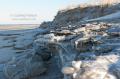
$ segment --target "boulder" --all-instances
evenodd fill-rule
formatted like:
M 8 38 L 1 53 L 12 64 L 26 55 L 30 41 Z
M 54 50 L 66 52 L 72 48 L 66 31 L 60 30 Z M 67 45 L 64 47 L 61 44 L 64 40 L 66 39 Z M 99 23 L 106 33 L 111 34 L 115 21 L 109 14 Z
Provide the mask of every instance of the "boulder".
M 62 69 L 62 73 L 68 75 L 73 74 L 75 71 L 76 70 L 72 67 L 63 67 Z
M 8 79 L 16 79 L 31 78 L 29 77 L 40 75 L 44 73 L 45 71 L 46 73 L 47 68 L 46 68 L 44 63 L 41 57 L 42 56 L 34 55 L 28 54 L 30 55 L 25 55 L 20 57 L 14 58 L 12 61 L 5 65 L 4 70 L 5 75 L 7 78 Z

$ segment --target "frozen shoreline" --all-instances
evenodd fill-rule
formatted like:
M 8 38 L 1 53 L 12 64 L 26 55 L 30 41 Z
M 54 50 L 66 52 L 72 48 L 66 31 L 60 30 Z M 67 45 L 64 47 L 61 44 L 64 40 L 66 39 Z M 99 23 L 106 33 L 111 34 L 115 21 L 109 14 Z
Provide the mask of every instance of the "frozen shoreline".
M 13 57 L 17 55 L 17 52 L 22 52 L 26 50 L 26 49 L 23 48 L 27 48 L 28 45 L 32 44 L 33 40 L 34 40 L 34 36 L 38 33 L 45 32 L 41 29 L 37 28 L 36 29 L 24 30 L 13 30 L 7 31 L 9 30 L 5 31 L 0 31 L 0 65 L 2 62 L 2 64 L 7 62 L 8 61 Z

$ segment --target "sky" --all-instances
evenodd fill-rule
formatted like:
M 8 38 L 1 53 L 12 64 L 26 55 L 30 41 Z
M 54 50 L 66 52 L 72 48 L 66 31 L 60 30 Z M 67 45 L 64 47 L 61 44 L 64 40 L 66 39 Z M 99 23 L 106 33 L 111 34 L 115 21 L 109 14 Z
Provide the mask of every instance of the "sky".
M 58 11 L 59 10 L 64 7 L 66 7 L 70 5 L 76 4 L 87 3 L 91 2 L 91 0 L 0 0 L 0 24 L 39 24 L 44 21 L 51 21 L 57 13 Z

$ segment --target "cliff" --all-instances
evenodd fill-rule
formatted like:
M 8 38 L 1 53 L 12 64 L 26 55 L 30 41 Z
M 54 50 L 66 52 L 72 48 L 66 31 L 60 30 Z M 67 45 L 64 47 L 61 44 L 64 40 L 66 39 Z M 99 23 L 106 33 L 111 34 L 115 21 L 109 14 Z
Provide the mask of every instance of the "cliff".
M 102 17 L 113 14 L 114 13 L 116 13 L 120 11 L 120 5 L 118 2 L 117 4 L 113 4 L 97 5 L 79 5 L 71 7 L 58 11 L 58 12 L 53 21 L 51 22 L 44 22 L 39 26 L 45 28 L 49 26 L 49 28 L 55 28 L 64 27 L 70 25 L 74 25 L 78 24 L 79 26 L 79 23 L 84 22 L 84 23 L 90 21 L 92 19 L 94 19 Z M 110 20 L 101 20 L 100 22 L 104 21 L 109 22 L 109 21 L 113 21 L 111 17 Z M 118 16 L 118 19 L 114 19 L 114 22 L 117 22 L 120 16 Z
M 86 5 L 88 6 L 81 5 L 71 9 L 62 10 L 58 12 L 58 13 L 55 17 L 54 22 L 57 23 L 61 23 L 59 24 L 66 23 L 72 22 L 72 23 L 86 20 L 91 19 L 97 18 L 100 17 L 114 13 L 120 10 L 120 4 L 112 5 L 106 5 L 108 4 L 101 6 L 103 5 Z

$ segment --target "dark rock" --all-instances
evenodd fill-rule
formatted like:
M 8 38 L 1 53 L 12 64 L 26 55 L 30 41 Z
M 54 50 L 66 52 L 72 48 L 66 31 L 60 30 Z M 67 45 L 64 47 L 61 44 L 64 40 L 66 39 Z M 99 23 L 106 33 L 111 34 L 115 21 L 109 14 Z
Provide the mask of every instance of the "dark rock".
M 42 57 L 43 61 L 48 61 L 51 57 L 52 55 L 50 51 L 47 50 L 49 49 L 43 48 L 42 49 L 38 49 L 36 52 L 36 54 Z
M 96 59 L 96 55 L 95 54 L 90 52 L 91 53 L 80 53 L 80 55 L 75 59 L 78 60 L 95 60 Z
M 44 62 L 41 57 L 42 56 L 34 55 L 29 55 L 28 57 L 28 54 L 26 58 L 26 56 L 22 56 L 18 58 L 18 57 L 7 64 L 5 65 L 4 70 L 5 76 L 9 79 L 18 79 L 31 78 L 29 77 L 40 75 L 46 72 L 47 70 L 47 69 Z

